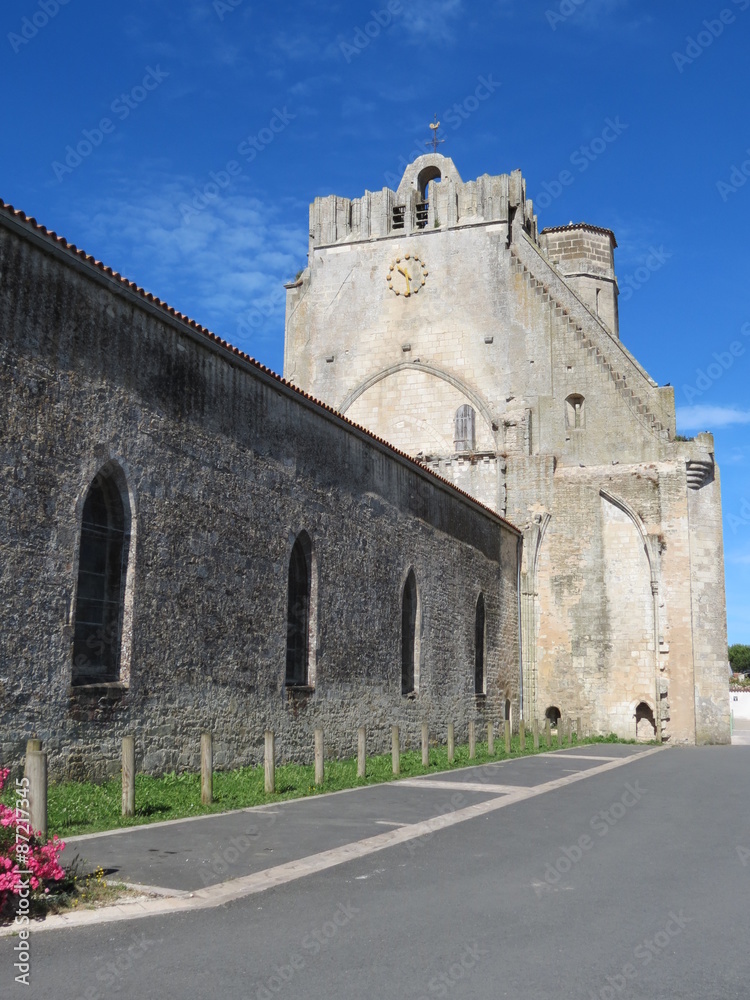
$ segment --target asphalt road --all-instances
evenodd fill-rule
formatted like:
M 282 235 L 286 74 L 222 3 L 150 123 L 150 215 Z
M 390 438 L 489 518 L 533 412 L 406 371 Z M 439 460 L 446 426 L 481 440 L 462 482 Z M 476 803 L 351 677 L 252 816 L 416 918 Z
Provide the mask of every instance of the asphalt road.
M 668 749 L 604 771 L 605 761 L 578 761 L 565 754 L 436 776 L 420 785 L 369 789 L 279 807 L 273 826 L 257 821 L 257 832 L 236 868 L 238 874 L 262 870 L 264 848 L 270 844 L 287 860 L 420 822 L 427 815 L 466 818 L 428 833 L 212 908 L 31 935 L 31 987 L 13 984 L 13 937 L 0 939 L 0 996 L 69 1000 L 73 998 L 283 998 L 289 1000 L 464 998 L 647 998 L 651 1000 L 726 1000 L 750 996 L 747 918 L 750 889 L 750 749 L 735 747 Z M 120 859 L 122 872 L 148 874 L 151 883 L 189 883 L 190 873 L 209 848 L 221 851 L 221 830 L 196 823 L 110 838 L 106 842 Z M 190 861 L 143 859 L 146 844 L 162 852 L 172 830 Z M 542 789 L 553 773 L 572 782 L 516 801 L 508 789 Z M 631 748 L 596 747 L 596 753 L 630 756 Z M 104 850 L 104 840 L 78 842 L 81 848 Z M 441 786 L 444 781 L 471 786 L 463 790 Z

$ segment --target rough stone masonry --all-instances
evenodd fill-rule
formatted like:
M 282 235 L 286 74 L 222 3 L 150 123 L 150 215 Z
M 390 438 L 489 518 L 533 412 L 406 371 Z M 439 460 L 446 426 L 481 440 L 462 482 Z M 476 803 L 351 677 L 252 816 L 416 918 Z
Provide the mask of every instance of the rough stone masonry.
M 315 726 L 324 727 L 328 754 L 355 753 L 358 726 L 367 725 L 369 752 L 386 750 L 392 723 L 402 726 L 402 745 L 417 745 L 423 721 L 443 741 L 450 721 L 464 739 L 469 722 L 502 721 L 508 702 L 518 703 L 520 680 L 517 583 L 520 533 L 504 519 L 415 461 L 305 394 L 9 206 L 0 206 L 0 390 L 2 397 L 0 504 L 0 763 L 20 767 L 28 737 L 40 738 L 49 754 L 51 777 L 99 778 L 118 773 L 121 737 L 135 736 L 138 770 L 154 773 L 198 767 L 201 731 L 212 731 L 218 769 L 259 762 L 265 729 L 274 729 L 279 760 L 310 760 Z
M 581 717 L 587 730 L 680 743 L 729 742 L 727 642 L 719 472 L 710 433 L 688 441 L 676 439 L 673 389 L 656 383 L 620 341 L 614 233 L 583 222 L 540 231 L 520 171 L 463 182 L 452 160 L 433 152 L 407 166 L 397 190 L 367 191 L 361 198 L 317 197 L 311 206 L 308 262 L 298 281 L 288 284 L 284 376 L 430 467 L 524 529 L 521 587 L 523 642 L 522 708 L 527 718 Z

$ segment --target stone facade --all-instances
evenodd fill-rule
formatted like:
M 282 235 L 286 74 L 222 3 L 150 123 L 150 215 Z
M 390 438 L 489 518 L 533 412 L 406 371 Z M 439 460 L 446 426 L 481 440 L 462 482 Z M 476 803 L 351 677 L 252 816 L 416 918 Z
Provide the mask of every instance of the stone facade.
M 540 717 L 555 708 L 597 730 L 632 738 L 645 732 L 676 743 L 729 741 L 727 641 L 719 474 L 710 433 L 688 442 L 676 440 L 673 390 L 654 381 L 620 341 L 614 233 L 581 223 L 540 232 L 520 171 L 464 183 L 450 158 L 428 153 L 409 166 L 397 191 L 366 192 L 360 199 L 317 198 L 311 207 L 308 267 L 288 289 L 284 371 L 288 379 L 423 462 L 523 528 L 525 541 L 522 579 L 523 707 L 526 717 Z
M 90 777 L 119 772 L 120 737 L 135 734 L 139 769 L 153 773 L 198 766 L 200 731 L 213 731 L 218 768 L 259 761 L 266 727 L 275 730 L 281 759 L 311 759 L 314 727 L 323 725 L 330 754 L 354 753 L 357 726 L 368 725 L 370 751 L 386 749 L 392 723 L 403 726 L 402 743 L 415 746 L 423 721 L 443 740 L 450 720 L 464 739 L 468 722 L 502 721 L 508 700 L 518 704 L 520 684 L 518 573 L 520 533 L 502 518 L 410 458 L 315 400 L 7 206 L 0 209 L 0 386 L 6 407 L 0 434 L 4 468 L 0 480 L 0 603 L 4 617 L 0 643 L 1 761 L 18 765 L 30 735 L 44 740 L 52 776 Z M 73 639 L 82 612 L 82 512 L 96 488 L 122 507 L 126 537 L 119 625 L 100 641 L 117 643 L 118 676 L 74 684 Z M 286 684 L 291 554 L 299 538 L 305 539 L 310 578 L 306 685 Z M 410 569 L 416 580 L 415 692 L 402 693 L 402 593 Z M 484 692 L 475 693 L 476 607 L 484 595 Z

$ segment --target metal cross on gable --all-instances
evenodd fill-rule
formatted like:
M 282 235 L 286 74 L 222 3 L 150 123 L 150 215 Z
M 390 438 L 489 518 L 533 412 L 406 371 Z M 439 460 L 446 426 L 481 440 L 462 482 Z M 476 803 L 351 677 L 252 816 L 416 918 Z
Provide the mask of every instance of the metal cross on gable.
M 446 140 L 438 137 L 438 131 L 441 123 L 438 120 L 436 113 L 434 117 L 434 122 L 429 124 L 429 127 L 432 131 L 432 138 L 424 144 L 432 147 L 433 152 L 437 153 L 438 146 Z

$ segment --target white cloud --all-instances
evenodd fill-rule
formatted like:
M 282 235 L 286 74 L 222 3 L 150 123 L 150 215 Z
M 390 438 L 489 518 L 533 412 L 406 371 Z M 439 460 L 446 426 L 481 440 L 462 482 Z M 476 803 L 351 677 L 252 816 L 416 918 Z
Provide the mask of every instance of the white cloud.
M 288 91 L 291 96 L 303 98 L 312 96 L 317 92 L 328 90 L 331 87 L 338 87 L 341 83 L 341 79 L 338 75 L 320 74 L 307 77 L 298 81 L 289 87 Z
M 307 30 L 303 32 L 278 32 L 274 37 L 272 44 L 274 49 L 286 59 L 294 61 L 316 61 L 325 48 L 325 44 L 320 37 L 320 31 Z
M 455 33 L 453 21 L 464 13 L 462 0 L 435 0 L 430 4 L 411 7 L 404 16 L 404 27 L 412 42 L 420 44 L 448 44 L 454 41 Z
M 283 341 L 285 294 L 283 284 L 306 264 L 307 230 L 286 220 L 286 207 L 290 218 L 298 217 L 297 207 L 280 205 L 249 192 L 250 180 L 241 176 L 198 212 L 189 215 L 183 206 L 192 205 L 196 187 L 202 190 L 207 179 L 176 178 L 154 173 L 145 180 L 118 180 L 115 194 L 89 199 L 86 213 L 72 215 L 77 241 L 86 249 L 169 304 L 253 356 L 268 352 L 268 344 Z
M 365 118 L 368 126 L 367 132 L 370 131 L 369 125 L 372 113 L 376 108 L 375 102 L 370 102 L 364 101 L 355 95 L 351 95 L 344 98 L 341 112 L 343 118 Z
M 750 411 L 732 407 L 704 405 L 684 407 L 677 407 L 677 425 L 679 430 L 705 431 L 740 424 L 750 424 Z

